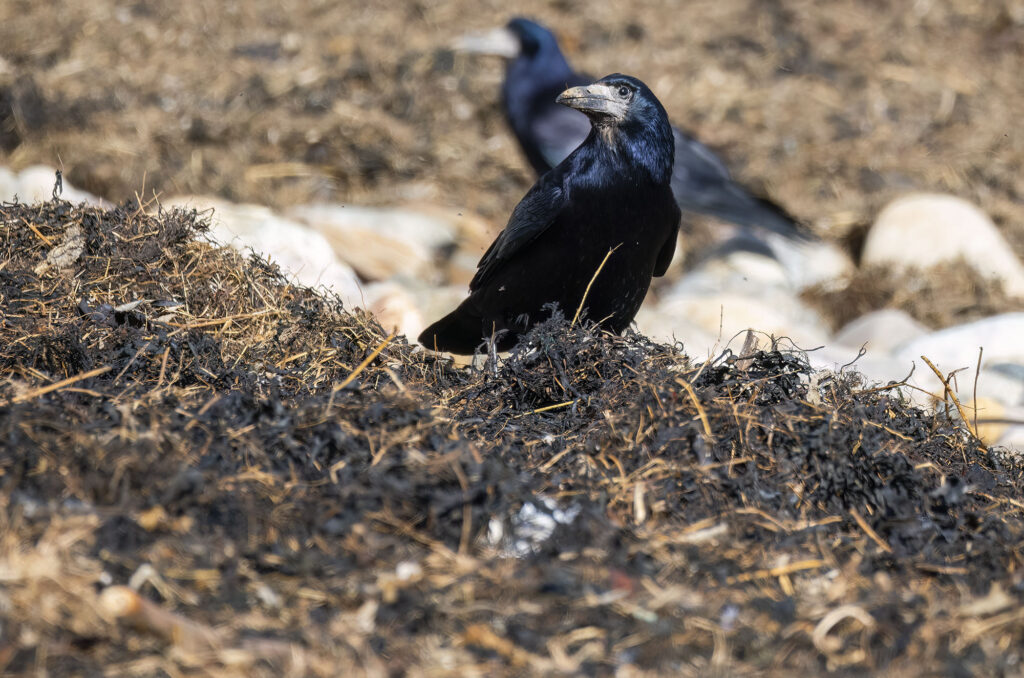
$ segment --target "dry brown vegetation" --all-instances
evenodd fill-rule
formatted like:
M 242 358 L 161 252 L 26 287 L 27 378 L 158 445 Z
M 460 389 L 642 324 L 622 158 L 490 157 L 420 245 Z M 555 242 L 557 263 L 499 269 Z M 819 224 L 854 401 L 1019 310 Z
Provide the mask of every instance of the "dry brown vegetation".
M 54 203 L 0 206 L 0 673 L 15 675 L 640 675 L 1015 675 L 1021 672 L 1021 462 L 980 445 L 963 426 L 907 406 L 897 389 L 861 384 L 855 374 L 811 375 L 801 355 L 783 350 L 693 364 L 676 348 L 553 322 L 497 368 L 474 372 L 425 355 L 325 294 L 293 285 L 269 265 L 205 243 L 198 215 L 127 204 L 110 211 Z M 532 181 L 497 108 L 501 63 L 451 52 L 451 38 L 506 22 L 509 3 L 182 2 L 7 2 L 0 3 L 0 166 L 63 165 L 69 182 L 119 203 L 134 194 L 208 193 L 280 207 L 315 200 L 383 205 L 427 201 L 482 215 L 498 227 Z M 1024 136 L 1020 131 L 1024 14 L 1016 0 L 937 0 L 914 2 L 711 0 L 608 3 L 526 0 L 514 10 L 555 26 L 573 63 L 594 74 L 627 71 L 649 82 L 678 122 L 721 151 L 742 179 L 763 189 L 822 234 L 854 241 L 886 201 L 914 188 L 957 193 L 989 212 L 1018 251 L 1024 248 Z M 955 299 L 925 280 L 909 300 L 904 277 L 855 278 L 846 297 L 821 295 L 831 309 L 899 305 L 935 326 L 1010 307 L 995 289 L 967 284 Z
M 388 335 L 367 315 L 351 314 L 328 296 L 289 284 L 269 265 L 205 243 L 196 213 L 148 214 L 133 202 L 111 211 L 52 203 L 0 206 L 0 410 L 2 534 L 0 541 L 0 666 L 10 675 L 116 675 L 559 674 L 785 675 L 839 671 L 896 675 L 1013 673 L 1024 634 L 1020 597 L 1022 467 L 1016 457 L 986 449 L 960 425 L 906 405 L 895 387 L 866 387 L 855 374 L 811 375 L 801 354 L 777 350 L 693 364 L 674 347 L 654 344 L 637 335 L 614 337 L 557 319 L 539 327 L 501 365 L 459 369 Z
M 722 151 L 742 178 L 767 189 L 782 204 L 826 234 L 841 236 L 854 224 L 869 222 L 886 201 L 913 188 L 957 193 L 994 215 L 1018 250 L 1024 249 L 1024 138 L 1017 118 L 1024 102 L 1018 67 L 1024 54 L 1024 11 L 1016 0 L 936 0 L 905 2 L 736 0 L 646 1 L 627 5 L 575 1 L 469 2 L 356 3 L 342 2 L 133 2 L 45 3 L 11 0 L 0 5 L 0 158 L 15 166 L 63 161 L 70 183 L 119 202 L 145 186 L 165 194 L 202 193 L 279 206 L 320 199 L 361 204 L 429 200 L 483 214 L 500 226 L 532 180 L 499 113 L 500 60 L 455 53 L 448 46 L 461 33 L 503 25 L 512 11 L 554 26 L 572 63 L 596 76 L 616 71 L 638 75 L 652 86 L 677 123 Z

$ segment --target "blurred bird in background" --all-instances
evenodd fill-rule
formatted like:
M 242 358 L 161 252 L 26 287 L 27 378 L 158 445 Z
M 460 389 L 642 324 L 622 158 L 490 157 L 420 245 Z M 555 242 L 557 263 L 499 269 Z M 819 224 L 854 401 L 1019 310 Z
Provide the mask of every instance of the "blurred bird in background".
M 572 69 L 566 60 L 553 33 L 544 26 L 524 18 L 514 18 L 504 27 L 483 35 L 465 36 L 458 41 L 457 47 L 468 52 L 498 55 L 507 58 L 506 73 L 502 88 L 503 107 L 508 122 L 530 164 L 539 175 L 556 165 L 583 141 L 591 131 L 587 117 L 578 111 L 557 105 L 555 99 L 564 88 L 590 83 L 593 79 Z M 759 227 L 798 241 L 812 239 L 812 234 L 783 209 L 769 200 L 753 195 L 733 179 L 724 163 L 708 148 L 685 131 L 672 127 L 675 149 L 671 186 L 676 202 L 683 211 L 708 215 L 749 229 Z

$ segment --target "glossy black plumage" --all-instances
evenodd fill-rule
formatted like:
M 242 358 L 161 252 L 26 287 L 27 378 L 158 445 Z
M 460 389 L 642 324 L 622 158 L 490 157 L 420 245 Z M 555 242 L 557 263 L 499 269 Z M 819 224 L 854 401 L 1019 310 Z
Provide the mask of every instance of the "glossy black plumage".
M 662 105 L 641 81 L 616 73 L 585 88 L 579 87 L 563 93 L 560 100 L 587 112 L 594 125 L 583 143 L 553 169 L 543 175 L 515 208 L 508 223 L 484 255 L 470 284 L 471 295 L 455 310 L 426 329 L 418 340 L 427 347 L 462 354 L 473 353 L 486 337 L 497 336 L 497 350 L 512 348 L 519 334 L 549 315 L 544 306 L 554 301 L 569 318 L 573 316 L 593 278 L 583 313 L 616 333 L 626 328 L 637 313 L 653 277 L 663 275 L 674 253 L 680 216 L 670 185 L 674 148 L 671 128 Z M 603 267 L 602 260 L 614 248 Z
M 574 72 L 562 54 L 555 37 L 547 28 L 526 19 L 518 18 L 509 22 L 507 28 L 519 42 L 518 52 L 508 62 L 502 89 L 503 104 L 507 120 L 529 162 L 538 174 L 542 174 L 567 156 L 589 134 L 589 121 L 578 112 L 555 104 L 554 99 L 563 89 L 592 81 L 588 76 Z M 673 128 L 676 149 L 671 188 L 681 210 L 709 215 L 745 227 L 761 227 L 794 239 L 807 239 L 811 234 L 778 205 L 753 195 L 733 179 L 724 163 L 708 148 L 686 132 Z

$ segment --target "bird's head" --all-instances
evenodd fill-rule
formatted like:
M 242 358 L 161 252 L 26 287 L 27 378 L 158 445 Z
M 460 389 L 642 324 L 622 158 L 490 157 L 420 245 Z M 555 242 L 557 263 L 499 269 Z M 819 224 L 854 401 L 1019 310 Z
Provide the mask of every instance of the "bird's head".
M 512 19 L 503 27 L 486 32 L 464 35 L 455 42 L 455 49 L 467 52 L 500 56 L 510 60 L 525 62 L 564 62 L 555 34 L 544 26 L 525 18 L 517 17 Z
M 587 115 L 600 138 L 611 147 L 618 148 L 627 145 L 651 164 L 652 170 L 658 174 L 670 170 L 674 157 L 673 133 L 666 111 L 650 89 L 640 79 L 620 74 L 611 74 L 589 85 L 570 88 L 561 93 L 555 101 Z
M 556 37 L 549 29 L 537 23 L 525 18 L 517 17 L 509 21 L 505 28 L 517 39 L 519 46 L 519 54 L 524 57 L 532 58 L 542 53 L 553 53 L 560 52 Z
M 559 103 L 582 112 L 590 118 L 594 126 L 623 126 L 631 123 L 650 124 L 657 124 L 663 121 L 666 129 L 669 125 L 667 115 L 663 107 L 647 86 L 636 78 L 620 74 L 611 74 L 589 85 L 570 88 L 561 93 L 556 100 Z

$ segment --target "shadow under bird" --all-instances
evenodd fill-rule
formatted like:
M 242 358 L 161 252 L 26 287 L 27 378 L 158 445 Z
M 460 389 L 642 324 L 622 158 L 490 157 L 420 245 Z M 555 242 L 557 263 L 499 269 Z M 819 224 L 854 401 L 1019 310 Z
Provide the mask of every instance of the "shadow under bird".
M 555 98 L 563 89 L 592 82 L 589 76 L 573 71 L 561 51 L 556 38 L 550 30 L 528 19 L 514 18 L 505 27 L 481 36 L 466 36 L 459 41 L 459 48 L 473 52 L 499 55 L 508 59 L 502 88 L 503 106 L 507 120 L 529 162 L 538 174 L 542 174 L 562 160 L 588 136 L 589 126 L 587 118 L 576 111 L 556 105 Z M 769 200 L 755 196 L 732 178 L 727 167 L 711 150 L 688 133 L 672 127 L 675 155 L 671 186 L 678 205 L 684 211 L 708 215 L 745 227 L 761 227 L 795 240 L 805 240 L 814 236 L 780 207 Z
M 483 256 L 470 286 L 470 295 L 456 309 L 427 328 L 418 338 L 425 347 L 461 354 L 471 354 L 492 336 L 494 350 L 503 351 L 513 347 L 519 335 L 551 314 L 545 306 L 553 302 L 571 319 L 582 303 L 584 315 L 616 333 L 626 328 L 638 312 L 653 276 L 663 276 L 673 256 L 681 213 L 672 195 L 673 135 L 665 110 L 647 86 L 635 78 L 615 73 L 589 85 L 570 88 L 558 95 L 558 103 L 584 113 L 592 128 L 582 144 L 536 182 L 513 211 L 508 223 Z

